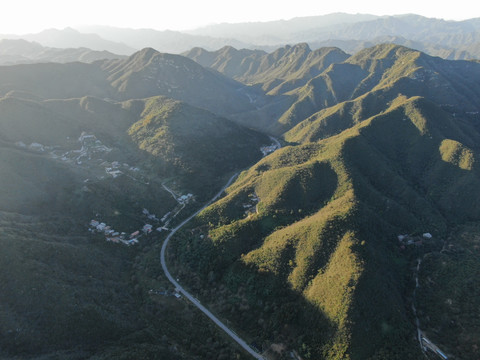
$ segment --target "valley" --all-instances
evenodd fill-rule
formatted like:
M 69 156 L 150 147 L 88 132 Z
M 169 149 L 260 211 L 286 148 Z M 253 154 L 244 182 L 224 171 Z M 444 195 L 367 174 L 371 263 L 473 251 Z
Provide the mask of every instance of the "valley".
M 147 47 L 128 56 L 104 58 L 90 62 L 52 62 L 0 66 L 0 228 L 2 232 L 0 260 L 0 359 L 29 359 L 285 359 L 472 359 L 478 357 L 478 272 L 480 115 L 480 62 L 442 59 L 401 45 L 380 43 L 349 54 L 336 47 L 311 48 L 304 42 L 265 51 L 226 47 L 211 51 L 197 47 L 181 55 L 163 53 Z

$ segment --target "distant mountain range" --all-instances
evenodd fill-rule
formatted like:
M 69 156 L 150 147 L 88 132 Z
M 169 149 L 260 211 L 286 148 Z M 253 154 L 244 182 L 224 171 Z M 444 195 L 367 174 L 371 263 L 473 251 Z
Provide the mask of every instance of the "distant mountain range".
M 256 49 L 270 52 L 287 44 L 308 43 L 313 50 L 322 47 L 337 47 L 348 53 L 352 54 L 362 49 L 382 43 L 391 43 L 416 49 L 431 55 L 451 59 L 465 59 L 480 58 L 480 19 L 473 19 L 462 21 L 448 21 L 415 15 L 377 16 L 365 14 L 353 14 L 336 13 L 327 15 L 297 18 L 286 20 L 265 22 L 212 25 L 187 32 L 171 31 L 160 31 L 149 29 L 133 29 L 98 26 L 81 27 L 77 30 L 67 28 L 63 30 L 49 29 L 36 34 L 19 35 L 0 35 L 4 39 L 23 39 L 37 42 L 45 47 L 68 48 L 84 47 L 98 51 L 107 51 L 122 55 L 130 55 L 135 51 L 148 47 L 152 47 L 161 52 L 176 53 L 183 53 L 195 47 L 201 47 L 213 52 L 227 45 L 239 49 Z
M 119 55 L 106 51 L 96 51 L 89 49 L 80 47 L 76 48 L 56 48 L 43 46 L 35 42 L 31 42 L 21 39 L 16 40 L 2 39 L 0 42 L 0 65 L 53 62 L 63 63 L 80 61 L 81 62 L 91 63 L 98 60 L 125 58 L 126 56 Z

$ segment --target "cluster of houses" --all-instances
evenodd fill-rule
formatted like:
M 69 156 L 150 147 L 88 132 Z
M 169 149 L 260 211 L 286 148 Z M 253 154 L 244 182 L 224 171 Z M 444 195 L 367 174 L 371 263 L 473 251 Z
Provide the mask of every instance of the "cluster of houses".
M 121 163 L 117 161 L 110 162 L 102 160 L 99 155 L 111 152 L 112 149 L 103 144 L 95 135 L 83 131 L 78 139 L 81 145 L 80 150 L 72 150 L 66 151 L 54 150 L 55 147 L 44 146 L 44 145 L 37 143 L 33 143 L 27 146 L 22 142 L 16 142 L 17 146 L 40 152 L 51 150 L 50 154 L 53 158 L 68 162 L 75 163 L 81 166 L 84 162 L 89 161 L 96 160 L 109 176 L 116 178 L 127 171 L 134 173 L 141 171 L 138 167 L 132 166 L 126 163 Z
M 104 166 L 105 170 L 106 173 L 114 178 L 115 178 L 123 174 L 124 174 L 125 169 L 126 170 L 133 172 L 138 172 L 141 170 L 137 167 L 131 166 L 129 164 L 125 163 L 121 163 L 117 161 L 114 161 L 110 163 L 106 161 L 105 161 L 101 163 L 101 166 Z
M 159 220 L 155 214 L 151 214 L 145 207 L 142 211 L 143 215 L 144 215 L 148 218 L 146 219 L 156 222 L 160 222 L 165 223 L 166 220 L 171 213 L 172 212 L 169 212 L 162 217 L 163 218 Z M 147 231 L 147 234 L 151 232 L 153 227 L 152 225 L 146 224 L 143 229 L 143 231 Z M 155 230 L 159 232 L 163 231 L 164 230 L 170 230 L 166 227 L 166 223 L 164 226 L 157 227 Z
M 31 150 L 37 152 L 44 152 L 47 150 L 51 150 L 54 148 L 50 146 L 46 146 L 36 142 L 31 143 L 30 145 L 26 145 L 25 143 L 21 141 L 18 141 L 14 144 L 18 147 Z
M 258 204 L 259 200 L 258 196 L 254 193 L 252 193 L 248 195 L 248 202 L 243 204 L 242 207 L 243 205 L 245 215 L 247 216 L 252 213 L 256 213 L 257 212 L 256 205 Z
M 406 248 L 406 246 L 419 246 L 423 245 L 423 241 L 425 240 L 432 239 L 432 234 L 427 232 L 428 233 L 424 233 L 420 236 L 411 236 L 407 234 L 399 235 L 398 234 L 397 238 L 400 244 L 400 247 L 402 250 Z
M 119 232 L 115 230 L 110 226 L 102 222 L 95 220 L 91 220 L 90 223 L 89 231 L 93 233 L 103 233 L 105 236 L 107 241 L 115 243 L 122 243 L 128 246 L 133 245 L 139 242 L 139 237 L 143 234 L 149 234 L 152 230 L 152 225 L 147 224 L 142 228 L 142 232 L 138 230 L 130 234 L 123 232 Z
M 84 160 L 91 160 L 94 155 L 111 152 L 113 150 L 106 146 L 92 134 L 87 134 L 86 132 L 82 132 L 78 140 L 81 144 L 81 149 L 77 150 L 72 150 L 65 153 L 60 156 L 63 161 L 74 160 L 80 166 Z
M 189 193 L 185 195 L 181 195 L 181 196 L 177 198 L 177 202 L 179 202 L 181 204 L 185 204 L 189 202 L 193 197 L 193 194 Z
M 268 146 L 264 146 L 260 148 L 261 153 L 262 151 L 263 156 L 265 156 L 273 152 L 278 149 L 278 146 L 276 144 L 272 144 Z
M 143 235 L 148 235 L 154 230 L 154 226 L 150 224 L 146 223 L 142 228 L 131 233 L 121 232 L 117 231 L 110 226 L 103 222 L 94 219 L 90 221 L 88 230 L 92 233 L 102 233 L 105 235 L 106 241 L 116 243 L 120 243 L 124 244 L 128 246 L 133 245 L 139 242 L 139 238 Z M 151 214 L 148 210 L 144 208 L 141 213 L 149 220 L 153 222 L 165 222 L 166 217 L 171 213 L 167 213 L 162 220 L 158 219 L 155 214 Z M 159 232 L 166 230 L 170 230 L 165 226 L 157 227 L 155 230 Z

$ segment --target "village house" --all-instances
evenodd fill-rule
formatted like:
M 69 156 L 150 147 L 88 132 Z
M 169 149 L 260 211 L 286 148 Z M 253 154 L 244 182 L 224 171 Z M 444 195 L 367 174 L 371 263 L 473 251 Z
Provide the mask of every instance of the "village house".
M 153 230 L 152 229 L 153 226 L 149 224 L 145 224 L 143 227 L 142 231 L 145 233 L 149 233 Z
M 106 226 L 106 224 L 102 222 L 103 223 L 98 224 L 96 227 L 96 229 L 100 232 L 105 230 Z
M 183 195 L 178 198 L 177 199 L 178 202 L 183 204 L 184 203 L 188 202 L 193 196 L 193 194 L 189 193 L 185 195 Z

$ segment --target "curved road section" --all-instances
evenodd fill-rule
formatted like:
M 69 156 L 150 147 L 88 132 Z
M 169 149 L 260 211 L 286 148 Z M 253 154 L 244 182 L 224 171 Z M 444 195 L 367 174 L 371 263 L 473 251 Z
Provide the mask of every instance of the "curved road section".
M 213 202 L 218 199 L 225 190 L 233 181 L 238 174 L 238 173 L 232 176 L 224 187 L 206 204 L 204 206 L 173 229 L 172 229 L 170 233 L 166 238 L 162 246 L 160 258 L 162 268 L 169 281 L 176 287 L 178 291 L 184 295 L 187 299 L 207 316 L 219 327 L 241 346 L 244 349 L 254 357 L 260 360 L 265 360 L 262 356 L 255 351 L 242 339 L 224 324 L 206 308 L 195 298 L 182 287 L 173 277 L 167 268 L 165 258 L 166 247 L 167 247 L 169 241 L 176 232 L 186 224 L 194 217 Z

